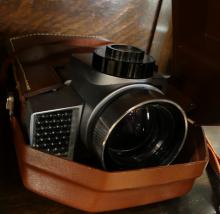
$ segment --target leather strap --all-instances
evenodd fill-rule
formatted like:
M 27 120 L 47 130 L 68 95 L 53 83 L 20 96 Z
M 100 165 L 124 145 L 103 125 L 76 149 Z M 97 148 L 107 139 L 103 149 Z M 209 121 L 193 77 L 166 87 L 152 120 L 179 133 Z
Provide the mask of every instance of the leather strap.
M 209 152 L 209 162 L 213 169 L 220 178 L 220 156 L 216 153 L 214 149 L 210 143 L 207 143 Z

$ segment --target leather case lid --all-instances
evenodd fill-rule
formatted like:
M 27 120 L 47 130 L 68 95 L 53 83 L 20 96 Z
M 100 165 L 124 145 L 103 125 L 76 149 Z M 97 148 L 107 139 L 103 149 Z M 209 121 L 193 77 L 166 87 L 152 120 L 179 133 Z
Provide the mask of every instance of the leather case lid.
M 84 53 L 91 52 L 96 46 L 101 45 L 107 44 L 110 42 L 102 38 L 90 37 L 69 36 L 61 35 L 59 36 L 51 34 L 37 34 L 33 35 L 29 35 L 12 38 L 11 37 L 9 47 L 12 53 L 12 58 L 16 58 L 17 64 L 16 62 L 17 70 L 16 68 L 17 76 L 17 83 L 19 83 L 19 88 L 22 96 L 26 97 L 49 91 L 58 88 L 63 84 L 61 80 L 54 69 L 54 66 L 59 66 L 68 61 L 72 53 Z
M 10 39 L 10 48 L 16 58 L 17 64 L 16 62 L 17 69 L 16 69 L 19 86 L 22 95 L 27 96 L 31 96 L 40 93 L 45 92 L 49 90 L 58 88 L 62 84 L 61 80 L 49 63 L 36 63 L 41 57 L 46 55 L 44 48 L 39 45 L 34 44 L 30 44 L 29 39 L 24 37 L 19 39 Z M 41 43 L 45 43 L 44 39 Z
M 220 23 L 220 1 L 216 0 L 196 0 L 192 1 L 188 0 L 175 0 L 173 3 L 173 20 L 174 28 L 173 26 L 174 48 L 174 60 L 173 73 L 174 77 L 173 81 L 176 87 L 185 95 L 191 98 L 196 105 L 196 108 L 192 115 L 192 119 L 201 124 L 213 125 L 214 124 L 220 124 L 220 112 L 219 114 L 220 104 L 219 94 L 220 88 L 220 29 L 219 27 Z

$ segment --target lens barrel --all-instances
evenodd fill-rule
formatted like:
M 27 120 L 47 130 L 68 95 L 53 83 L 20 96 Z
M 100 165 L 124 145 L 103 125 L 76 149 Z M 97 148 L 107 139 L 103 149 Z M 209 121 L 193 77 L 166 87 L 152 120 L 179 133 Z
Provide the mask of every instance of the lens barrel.
M 132 90 L 118 97 L 107 106 L 100 114 L 95 125 L 92 138 L 92 142 L 94 149 L 102 163 L 104 169 L 111 171 L 134 169 L 169 164 L 174 160 L 179 153 L 185 141 L 188 127 L 186 115 L 180 106 L 159 93 L 155 88 L 149 85 L 149 88 Z

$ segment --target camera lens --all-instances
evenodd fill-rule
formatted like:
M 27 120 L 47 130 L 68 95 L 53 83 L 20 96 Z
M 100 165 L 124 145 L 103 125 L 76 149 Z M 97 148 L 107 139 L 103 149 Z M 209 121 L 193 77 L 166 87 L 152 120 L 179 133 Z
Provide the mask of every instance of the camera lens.
M 181 146 L 183 137 L 184 123 L 182 116 L 179 111 L 170 104 L 166 103 L 151 103 L 137 108 L 129 112 L 115 127 L 112 131 L 107 141 L 105 154 L 106 166 L 109 170 L 129 169 L 160 165 L 164 165 L 170 163 L 174 158 Z
M 93 150 L 97 155 L 101 162 L 104 169 L 111 171 L 134 169 L 156 166 L 169 164 L 173 162 L 183 147 L 186 138 L 188 127 L 187 118 L 181 107 L 176 103 L 168 99 L 157 91 L 153 86 L 145 85 L 145 89 L 143 85 L 136 89 L 131 89 L 125 93 L 116 98 L 106 105 L 105 109 L 101 111 L 95 123 L 94 129 L 91 129 L 92 136 L 91 145 L 93 146 Z

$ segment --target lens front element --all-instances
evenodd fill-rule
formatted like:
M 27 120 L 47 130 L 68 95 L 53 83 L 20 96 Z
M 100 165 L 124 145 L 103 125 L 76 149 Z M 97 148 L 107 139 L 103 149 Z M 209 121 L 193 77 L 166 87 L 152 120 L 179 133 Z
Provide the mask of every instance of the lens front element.
M 106 167 L 111 170 L 120 169 L 128 169 L 169 164 L 175 158 L 181 147 L 184 134 L 183 130 L 185 130 L 184 125 L 184 121 L 182 115 L 172 104 L 161 102 L 155 102 L 146 104 L 131 111 L 118 123 L 112 131 L 107 141 L 105 153 Z

